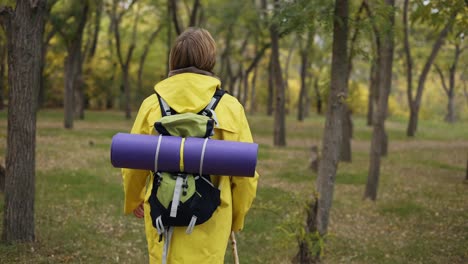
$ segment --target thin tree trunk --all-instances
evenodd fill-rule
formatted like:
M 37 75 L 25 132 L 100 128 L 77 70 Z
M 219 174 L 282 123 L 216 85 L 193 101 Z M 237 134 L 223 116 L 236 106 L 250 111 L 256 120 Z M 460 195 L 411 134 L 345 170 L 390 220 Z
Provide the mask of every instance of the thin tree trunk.
M 353 132 L 352 112 L 348 104 L 345 104 L 345 108 L 343 112 L 342 140 L 343 140 L 341 147 L 340 154 L 340 161 L 348 162 L 352 162 L 352 155 L 351 140 Z M 356 25 L 351 39 L 348 56 L 348 68 L 347 72 L 346 77 L 348 84 L 350 78 L 353 66 L 353 59 L 355 54 L 354 49 L 359 33 L 360 28 L 359 23 L 361 19 L 361 15 L 366 5 L 366 1 L 364 0 L 361 4 L 354 18 Z M 345 89 L 345 94 L 349 93 Z
M 3 231 L 3 239 L 9 243 L 16 241 L 21 242 L 35 241 L 34 209 L 35 191 L 35 162 L 36 128 L 37 93 L 40 81 L 40 67 L 42 58 L 42 51 L 46 1 L 42 0 L 37 1 L 17 0 L 15 9 L 0 7 L 0 21 L 6 31 L 8 44 L 9 86 L 10 90 L 9 95 L 8 126 L 7 143 L 5 195 Z
M 125 115 L 126 119 L 131 119 L 131 109 L 130 92 L 129 73 L 129 68 L 127 67 L 123 67 L 122 70 L 122 82 L 124 90 L 125 100 Z
M 64 79 L 64 127 L 68 129 L 73 128 L 73 120 L 75 116 L 81 119 L 84 119 L 84 97 L 82 73 L 82 66 L 83 62 L 82 53 L 82 46 L 83 34 L 87 19 L 89 4 L 86 0 L 83 5 L 81 13 L 78 19 L 78 24 L 76 30 L 72 33 L 72 37 L 68 37 L 61 25 L 54 25 L 54 29 L 61 35 L 65 42 L 67 47 L 67 55 L 65 59 L 64 68 L 65 72 Z
M 168 76 L 170 70 L 169 66 L 170 68 L 169 62 L 170 64 L 170 52 L 172 45 L 172 26 L 170 22 L 171 22 L 171 15 L 172 9 L 171 0 L 168 0 L 167 3 L 167 11 L 166 16 L 167 16 L 166 20 L 167 26 L 167 44 L 166 49 L 167 47 L 166 56 L 166 72 L 165 76 Z
M 270 34 L 272 46 L 272 71 L 274 78 L 274 85 L 276 93 L 275 107 L 274 130 L 274 146 L 286 146 L 285 108 L 285 90 L 281 67 L 279 57 L 279 36 L 278 29 L 277 25 L 273 23 L 270 27 Z M 275 0 L 275 11 L 279 6 L 279 0 Z
M 379 67 L 378 66 L 378 61 L 374 60 L 371 65 L 369 83 L 368 105 L 367 116 L 367 126 L 372 126 L 372 122 L 373 118 L 375 101 L 375 91 L 377 86 L 378 88 L 378 71 Z
M 244 71 L 244 76 L 243 80 L 244 84 L 243 86 L 244 86 L 242 94 L 242 100 L 241 102 L 244 107 L 246 107 L 247 99 L 249 92 L 249 73 L 245 72 Z
M 177 11 L 178 13 L 177 6 L 177 0 L 168 0 L 171 6 L 170 11 L 171 9 L 172 14 L 172 18 L 177 35 L 180 35 L 184 29 L 182 28 L 181 24 L 178 19 L 178 16 Z
M 288 51 L 288 53 L 285 65 L 284 72 L 284 79 L 285 99 L 285 113 L 288 114 L 290 113 L 290 98 L 289 79 L 289 69 L 293 53 L 297 42 L 298 42 L 297 37 L 293 37 L 292 43 Z
M 319 77 L 318 76 L 315 78 L 314 85 L 314 89 L 315 93 L 316 101 L 317 114 L 321 115 L 322 113 L 322 98 L 320 92 L 318 81 L 319 81 Z
M 304 111 L 304 117 L 306 118 L 310 116 L 310 108 L 311 100 L 310 96 L 308 92 L 305 93 Z M 310 80 L 307 85 L 310 86 Z
M 308 57 L 311 47 L 313 33 L 309 30 L 307 34 L 305 47 L 302 47 L 302 42 L 300 42 L 301 64 L 300 72 L 301 84 L 300 91 L 298 101 L 298 118 L 297 116 L 298 121 L 303 121 L 305 116 L 305 108 L 304 110 L 305 104 L 306 94 L 308 93 L 307 88 L 307 71 L 309 64 Z
M 273 102 L 274 94 L 275 94 L 273 81 L 274 77 L 272 63 L 273 59 L 271 54 L 268 68 L 268 88 L 267 107 L 267 114 L 268 116 L 272 116 L 273 115 L 274 107 Z
M 316 186 L 318 195 L 317 224 L 317 231 L 322 237 L 327 233 L 329 218 L 333 197 L 334 186 L 342 139 L 342 116 L 344 109 L 347 87 L 347 78 L 346 76 L 348 68 L 347 44 L 348 26 L 348 10 L 349 4 L 347 0 L 335 0 L 334 20 L 332 58 L 330 91 L 327 109 L 327 114 L 322 146 L 322 159 L 320 163 Z
M 75 105 L 74 86 L 76 75 L 76 69 L 77 65 L 76 64 L 77 60 L 72 57 L 77 54 L 69 51 L 64 63 L 65 74 L 64 79 L 65 83 L 64 98 L 64 127 L 68 129 L 72 129 L 74 121 L 74 113 Z
M 4 94 L 6 89 L 5 88 L 5 84 L 4 80 L 5 80 L 6 67 L 7 47 L 7 43 L 1 43 L 0 41 L 1 46 L 0 47 L 0 110 L 4 110 Z
M 352 111 L 350 110 L 348 105 L 345 105 L 344 108 L 342 115 L 342 142 L 340 152 L 340 161 L 347 162 L 352 162 L 351 140 L 352 136 L 352 130 L 353 126 L 352 121 Z M 345 93 L 347 94 L 347 90 Z
M 121 46 L 120 27 L 121 19 L 126 12 L 130 10 L 132 4 L 133 4 L 138 0 L 133 0 L 129 8 L 117 13 L 117 3 L 116 1 L 112 7 L 112 11 L 110 14 L 111 21 L 113 28 L 114 38 L 116 42 L 116 51 L 118 59 L 119 64 L 122 72 L 122 82 L 121 86 L 123 87 L 122 91 L 125 98 L 124 109 L 126 119 L 131 119 L 131 97 L 130 78 L 129 74 L 130 70 L 130 64 L 133 54 L 135 48 L 137 31 L 138 24 L 140 16 L 140 9 L 137 10 L 134 20 L 132 28 L 132 34 L 129 47 L 125 58 L 124 59 Z
M 455 83 L 456 71 L 459 59 L 464 49 L 461 49 L 459 44 L 455 44 L 455 50 L 454 59 L 452 64 L 449 69 L 449 84 L 447 88 L 447 86 L 443 72 L 437 64 L 434 65 L 437 72 L 438 72 L 441 79 L 442 86 L 447 96 L 448 101 L 447 106 L 447 114 L 445 117 L 445 122 L 452 123 L 456 122 L 455 99 Z
M 38 93 L 38 108 L 42 108 L 44 106 L 46 99 L 46 83 L 47 77 L 44 71 L 45 67 L 45 61 L 47 57 L 48 48 L 50 43 L 50 41 L 57 32 L 57 31 L 54 26 L 44 38 L 44 42 L 42 48 L 42 57 L 44 58 L 41 63 L 40 68 L 40 87 Z M 52 4 L 49 0 L 49 3 L 46 3 L 46 13 L 45 20 L 49 16 L 53 6 L 59 1 L 53 1 Z
M 447 23 L 442 30 L 432 48 L 431 53 L 426 62 L 423 68 L 418 80 L 418 84 L 415 98 L 411 103 L 410 101 L 411 111 L 410 118 L 407 129 L 407 136 L 412 137 L 414 136 L 417 130 L 419 113 L 425 82 L 428 74 L 433 63 L 435 59 L 447 36 L 451 30 L 455 21 L 455 19 L 459 10 L 457 9 L 452 12 Z
M 370 154 L 369 173 L 364 198 L 368 198 L 375 201 L 377 197 L 377 191 L 379 182 L 380 170 L 380 161 L 382 153 L 383 144 L 385 140 L 385 120 L 387 115 L 388 101 L 392 80 L 393 50 L 394 52 L 394 39 L 393 32 L 395 16 L 393 11 L 388 19 L 390 24 L 383 34 L 384 41 L 382 41 L 381 48 L 378 52 L 379 52 L 380 65 L 379 70 L 379 78 L 381 81 L 379 85 L 379 99 L 373 122 L 373 131 Z M 389 9 L 394 10 L 395 0 L 385 0 L 385 2 L 389 7 Z
M 253 71 L 253 75 L 251 81 L 251 85 L 250 104 L 250 114 L 254 114 L 256 111 L 257 110 L 256 105 L 256 83 L 258 70 L 258 67 L 255 67 Z
M 150 36 L 143 49 L 143 52 L 140 58 L 138 70 L 138 81 L 137 88 L 139 93 L 143 93 L 143 75 L 144 65 L 151 46 L 154 41 L 163 27 L 161 24 Z
M 468 157 L 467 159 L 466 168 L 465 181 L 468 181 Z

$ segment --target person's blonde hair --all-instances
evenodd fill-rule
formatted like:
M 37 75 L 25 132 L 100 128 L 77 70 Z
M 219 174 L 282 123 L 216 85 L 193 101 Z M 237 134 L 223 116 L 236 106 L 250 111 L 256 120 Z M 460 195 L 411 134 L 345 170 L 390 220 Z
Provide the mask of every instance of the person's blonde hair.
M 189 28 L 178 36 L 170 52 L 169 66 L 171 70 L 176 70 L 193 66 L 201 70 L 212 72 L 215 65 L 216 61 L 216 49 L 215 42 L 211 35 L 207 30 L 199 28 Z

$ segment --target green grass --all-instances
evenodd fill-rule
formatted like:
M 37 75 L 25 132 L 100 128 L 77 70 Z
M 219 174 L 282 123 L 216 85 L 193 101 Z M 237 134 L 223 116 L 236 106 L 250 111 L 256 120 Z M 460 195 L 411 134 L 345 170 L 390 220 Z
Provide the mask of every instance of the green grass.
M 468 263 L 468 184 L 463 184 L 468 148 L 468 124 L 460 123 L 450 125 L 439 121 L 421 120 L 416 137 L 406 138 L 406 119 L 390 118 L 386 125 L 389 136 L 389 155 L 382 160 L 377 202 L 362 200 L 367 176 L 372 128 L 366 126 L 364 117 L 354 117 L 353 163 L 340 163 L 336 178 L 333 204 L 324 257 L 324 263 Z M 114 133 L 130 131 L 132 121 L 124 120 L 122 112 L 86 111 L 86 119 L 75 123 L 74 130 L 63 129 L 63 112 L 58 110 L 41 110 L 38 115 L 37 138 L 36 209 L 35 220 L 37 242 L 20 245 L 0 245 L 0 263 L 146 263 L 148 258 L 143 222 L 131 216 L 123 216 L 123 195 L 120 171 L 111 167 L 109 160 L 109 147 Z M 271 117 L 256 115 L 248 117 L 255 140 L 260 145 L 257 171 L 261 174 L 257 197 L 246 219 L 245 230 L 237 235 L 241 263 L 289 263 L 297 251 L 296 238 L 304 223 L 306 204 L 314 193 L 316 174 L 309 169 L 310 147 L 314 145 L 320 146 L 324 122 L 323 116 L 312 116 L 299 123 L 291 115 L 287 120 L 287 147 L 277 148 L 272 144 L 273 122 Z M 4 163 L 6 140 L 6 112 L 0 112 L 0 159 Z M 0 193 L 0 218 L 3 218 L 3 195 Z M 229 248 L 224 262 L 233 263 Z

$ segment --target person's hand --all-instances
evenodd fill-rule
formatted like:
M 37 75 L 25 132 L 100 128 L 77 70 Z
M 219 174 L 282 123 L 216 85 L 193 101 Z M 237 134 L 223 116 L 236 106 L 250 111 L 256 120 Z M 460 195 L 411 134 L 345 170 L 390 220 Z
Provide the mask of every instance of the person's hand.
M 136 209 L 135 208 L 133 212 L 135 216 L 135 217 L 139 218 L 143 218 L 144 216 L 144 210 L 143 203 L 141 203 Z

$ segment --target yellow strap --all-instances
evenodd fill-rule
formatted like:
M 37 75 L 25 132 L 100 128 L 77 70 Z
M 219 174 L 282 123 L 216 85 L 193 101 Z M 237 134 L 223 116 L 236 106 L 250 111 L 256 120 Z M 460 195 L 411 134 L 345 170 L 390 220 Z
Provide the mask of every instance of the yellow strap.
M 180 159 L 179 166 L 180 172 L 184 172 L 184 150 L 185 138 L 182 138 L 182 139 L 180 147 Z

